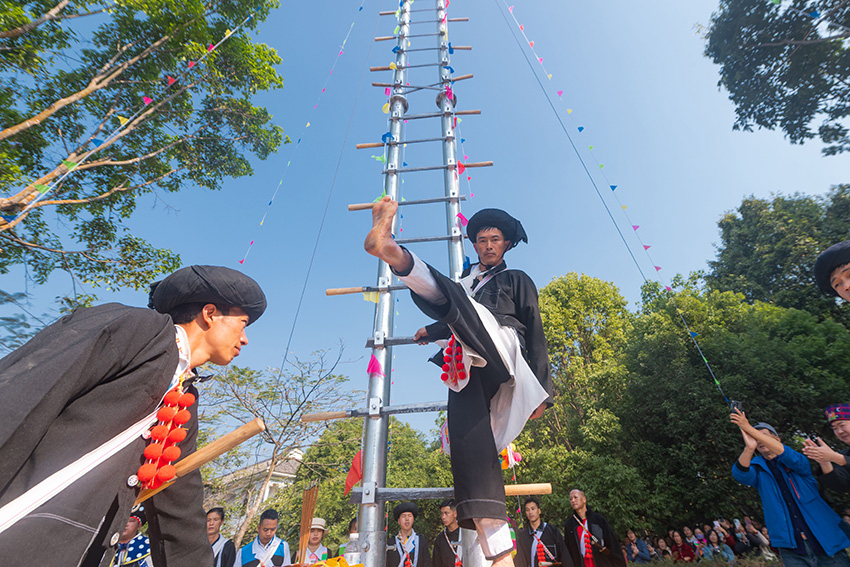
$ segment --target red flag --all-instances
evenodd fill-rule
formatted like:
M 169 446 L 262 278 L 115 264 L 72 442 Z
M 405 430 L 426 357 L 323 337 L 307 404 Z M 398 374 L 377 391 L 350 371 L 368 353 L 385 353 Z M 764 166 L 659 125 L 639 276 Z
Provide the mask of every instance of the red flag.
M 352 465 L 346 477 L 344 495 L 347 495 L 355 484 L 359 483 L 362 479 L 362 457 L 361 450 L 358 450 L 352 461 Z

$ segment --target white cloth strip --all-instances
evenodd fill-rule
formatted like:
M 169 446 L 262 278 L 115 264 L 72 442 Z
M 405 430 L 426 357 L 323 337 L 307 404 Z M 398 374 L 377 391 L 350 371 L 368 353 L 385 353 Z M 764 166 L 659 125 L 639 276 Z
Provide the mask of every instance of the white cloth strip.
M 409 274 L 405 276 L 399 276 L 399 279 L 406 284 L 408 288 L 427 301 L 435 305 L 441 305 L 446 303 L 447 299 L 439 288 L 435 279 L 431 273 L 429 267 L 413 253 L 408 251 L 413 261 L 413 266 Z
M 485 557 L 494 557 L 514 548 L 507 522 L 498 519 L 488 518 L 474 518 L 473 520 L 476 526 L 476 530 L 478 534 L 478 539 Z

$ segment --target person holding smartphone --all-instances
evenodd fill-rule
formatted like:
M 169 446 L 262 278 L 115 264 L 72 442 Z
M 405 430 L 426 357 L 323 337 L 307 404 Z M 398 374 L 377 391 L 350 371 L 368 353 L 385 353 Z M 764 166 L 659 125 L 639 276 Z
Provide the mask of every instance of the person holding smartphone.
M 733 477 L 741 483 L 758 489 L 764 510 L 764 517 L 770 532 L 773 546 L 777 548 L 785 567 L 850 567 L 850 559 L 843 551 L 850 546 L 850 540 L 840 528 L 840 519 L 818 493 L 816 481 L 806 457 L 783 444 L 776 430 L 767 423 L 750 424 L 743 412 L 736 408 L 730 415 L 730 421 L 740 428 L 745 447 L 732 467 Z

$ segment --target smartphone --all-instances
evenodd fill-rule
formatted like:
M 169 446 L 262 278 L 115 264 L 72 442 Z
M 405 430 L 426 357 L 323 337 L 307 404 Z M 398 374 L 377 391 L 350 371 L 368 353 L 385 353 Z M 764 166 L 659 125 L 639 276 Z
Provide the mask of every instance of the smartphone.
M 714 527 L 716 528 L 720 528 L 720 524 L 718 520 L 715 520 L 713 523 Z
M 734 524 L 736 528 L 737 528 L 741 527 L 741 523 L 739 519 L 735 518 L 734 520 Z
M 737 411 L 743 412 L 743 406 L 742 402 L 734 400 L 730 402 L 730 413 L 735 413 L 735 410 L 739 410 Z

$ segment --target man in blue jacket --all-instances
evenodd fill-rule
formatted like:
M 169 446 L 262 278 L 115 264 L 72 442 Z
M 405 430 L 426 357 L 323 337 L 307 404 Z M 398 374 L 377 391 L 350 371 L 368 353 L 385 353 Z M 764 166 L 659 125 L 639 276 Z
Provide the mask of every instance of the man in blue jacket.
M 765 423 L 750 424 L 744 413 L 734 409 L 730 420 L 740 428 L 746 446 L 732 468 L 733 477 L 743 484 L 757 488 L 762 501 L 764 516 L 771 538 L 771 545 L 777 548 L 786 567 L 850 567 L 850 560 L 843 550 L 850 547 L 850 541 L 840 527 L 841 519 L 819 495 L 816 481 L 806 457 L 784 445 L 773 427 Z

